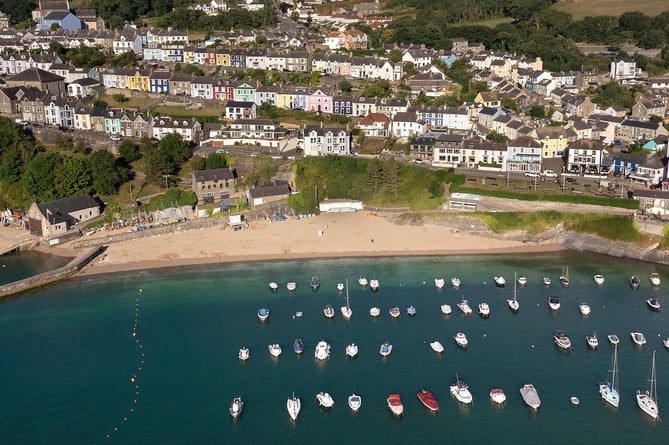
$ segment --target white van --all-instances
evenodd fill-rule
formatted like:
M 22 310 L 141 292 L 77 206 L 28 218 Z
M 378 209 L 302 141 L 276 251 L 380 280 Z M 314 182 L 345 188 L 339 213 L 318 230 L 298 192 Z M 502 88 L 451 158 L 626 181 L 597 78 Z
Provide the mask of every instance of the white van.
M 550 170 L 544 170 L 543 173 L 544 176 L 547 177 L 553 178 L 557 178 L 557 175 L 554 171 Z

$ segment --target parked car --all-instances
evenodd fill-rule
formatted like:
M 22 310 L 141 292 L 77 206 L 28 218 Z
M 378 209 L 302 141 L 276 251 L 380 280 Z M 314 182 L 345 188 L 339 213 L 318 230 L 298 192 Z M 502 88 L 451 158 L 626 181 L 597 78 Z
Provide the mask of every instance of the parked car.
M 539 176 L 537 173 L 533 172 L 525 172 L 524 175 L 526 177 L 535 178 Z
M 574 178 L 572 177 L 568 177 L 564 180 L 566 180 L 566 182 L 575 183 L 578 181 Z
M 120 142 L 122 139 L 122 137 L 118 135 L 113 135 L 109 138 L 113 141 L 116 142 Z
M 557 178 L 557 173 L 551 170 L 546 170 L 542 172 L 545 177 L 556 178 Z

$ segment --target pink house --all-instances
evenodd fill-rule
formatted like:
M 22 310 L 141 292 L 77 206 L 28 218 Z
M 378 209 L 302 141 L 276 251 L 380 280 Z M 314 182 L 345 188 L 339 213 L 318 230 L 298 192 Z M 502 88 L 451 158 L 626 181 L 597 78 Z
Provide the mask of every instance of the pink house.
M 333 107 L 333 98 L 329 95 L 320 89 L 316 89 L 316 90 L 306 95 L 306 111 L 314 111 L 319 112 L 332 113 Z

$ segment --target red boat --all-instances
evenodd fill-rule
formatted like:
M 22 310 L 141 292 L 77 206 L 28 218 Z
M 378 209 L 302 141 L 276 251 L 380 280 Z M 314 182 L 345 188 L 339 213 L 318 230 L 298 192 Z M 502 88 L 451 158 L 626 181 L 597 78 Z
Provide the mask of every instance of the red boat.
M 394 415 L 399 416 L 403 414 L 403 405 L 399 394 L 390 394 L 387 399 L 388 406 L 391 411 Z
M 431 411 L 435 412 L 439 410 L 439 403 L 430 391 L 427 391 L 423 389 L 417 393 L 417 396 L 422 403 L 426 407 Z

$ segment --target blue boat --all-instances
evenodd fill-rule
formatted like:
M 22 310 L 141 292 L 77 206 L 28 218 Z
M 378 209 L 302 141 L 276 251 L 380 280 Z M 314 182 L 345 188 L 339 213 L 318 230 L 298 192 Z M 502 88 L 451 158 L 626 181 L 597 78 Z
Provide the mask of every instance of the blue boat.
M 269 309 L 265 308 L 260 308 L 258 311 L 258 317 L 260 321 L 265 321 L 268 319 L 269 315 Z
M 320 285 L 320 281 L 318 277 L 314 276 L 311 278 L 310 285 L 311 287 L 314 291 L 318 289 Z
M 304 346 L 302 340 L 298 338 L 298 339 L 295 340 L 293 346 L 294 352 L 297 354 L 302 354 L 304 350 Z
M 635 290 L 639 288 L 640 284 L 640 280 L 638 276 L 634 275 L 629 279 L 629 281 L 630 287 Z

